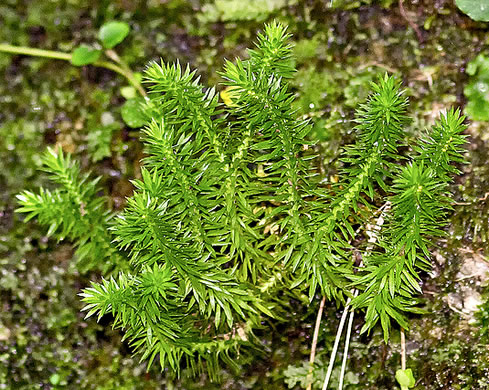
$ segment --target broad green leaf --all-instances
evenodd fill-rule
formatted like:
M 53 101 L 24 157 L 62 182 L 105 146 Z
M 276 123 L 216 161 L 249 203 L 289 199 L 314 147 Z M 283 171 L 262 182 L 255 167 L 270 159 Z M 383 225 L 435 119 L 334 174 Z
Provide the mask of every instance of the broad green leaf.
M 409 388 L 413 388 L 415 385 L 415 380 L 411 369 L 409 368 L 405 370 L 400 369 L 396 371 L 396 375 L 395 376 L 397 381 L 401 387 L 401 390 L 408 390 Z
M 124 22 L 113 21 L 107 23 L 102 26 L 99 32 L 99 38 L 103 45 L 106 49 L 110 49 L 123 41 L 128 34 L 130 30 L 130 28 L 128 24 Z
M 135 88 L 136 87 L 130 86 L 129 85 L 127 86 L 121 87 L 120 90 L 121 95 L 126 99 L 131 99 L 136 97 L 137 96 L 137 92 Z
M 71 63 L 76 66 L 82 66 L 92 64 L 96 62 L 99 58 L 101 54 L 100 50 L 94 49 L 86 45 L 81 45 L 73 51 L 71 59 Z
M 134 128 L 138 128 L 144 126 L 148 122 L 148 118 L 145 111 L 145 102 L 143 98 L 134 98 L 126 101 L 123 105 L 121 109 L 121 114 L 124 121 L 129 127 Z
M 480 21 L 489 22 L 489 2 L 486 0 L 456 0 L 455 2 L 458 8 L 472 19 L 476 21 Z

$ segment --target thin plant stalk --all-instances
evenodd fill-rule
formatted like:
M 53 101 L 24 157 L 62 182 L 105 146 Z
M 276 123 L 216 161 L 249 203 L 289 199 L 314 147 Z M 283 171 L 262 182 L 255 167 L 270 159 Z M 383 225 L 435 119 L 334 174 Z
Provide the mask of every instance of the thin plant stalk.
M 351 309 L 348 323 L 346 336 L 345 340 L 345 344 L 342 363 L 339 381 L 338 390 L 342 390 L 343 387 L 344 377 L 346 369 L 348 354 L 349 346 L 350 342 L 353 323 L 354 315 L 355 313 L 353 309 L 352 311 Z M 355 296 L 357 295 L 356 293 Z
M 340 321 L 337 331 L 334 344 L 329 363 L 328 368 L 325 379 L 323 385 L 322 390 L 326 390 L 329 384 L 338 348 L 341 337 L 346 320 L 348 312 L 349 305 L 351 301 L 351 298 L 348 298 L 347 302 Z
M 340 322 L 337 332 L 324 383 L 323 384 L 322 390 L 327 390 L 336 357 L 338 346 L 346 319 L 350 306 L 351 298 L 348 298 Z M 366 233 L 369 237 L 368 241 L 369 245 L 366 249 L 365 253 L 369 253 L 373 250 L 373 246 L 378 239 L 378 235 L 385 220 L 385 215 L 391 207 L 391 202 L 387 202 L 376 212 L 381 212 L 373 227 Z M 346 365 L 346 358 L 349 346 L 349 340 L 351 336 L 351 329 L 353 322 L 353 311 L 351 312 L 345 343 L 344 354 L 339 385 L 339 389 L 341 389 L 343 384 L 344 372 Z M 350 291 L 355 298 L 358 293 L 357 288 Z M 359 266 L 359 267 L 363 267 L 363 260 Z
M 400 331 L 401 341 L 401 368 L 402 370 L 406 370 L 406 349 L 405 332 L 403 328 L 401 327 Z
M 310 361 L 310 365 L 309 376 L 312 374 L 314 361 L 315 361 L 315 355 L 320 326 L 320 322 L 322 317 L 322 314 L 324 307 L 326 297 L 323 296 L 320 306 L 318 310 L 318 314 L 316 320 L 315 329 L 313 337 L 313 340 L 311 348 Z M 386 203 L 373 214 L 375 215 L 378 213 L 383 211 L 390 206 L 389 202 Z M 383 217 L 379 217 L 376 223 L 376 227 L 379 223 L 383 225 Z M 306 390 L 311 390 L 312 382 L 308 384 L 308 385 Z M 361 228 L 358 228 L 355 232 L 355 234 L 359 232 Z M 356 294 L 355 289 L 352 293 Z M 372 238 L 368 241 L 371 242 Z M 346 309 L 349 307 L 347 305 Z
M 67 53 L 56 51 L 40 49 L 22 46 L 17 46 L 6 44 L 0 44 L 0 52 L 20 55 L 24 55 L 45 58 L 67 61 L 71 61 L 72 57 L 71 53 Z M 127 67 L 108 61 L 99 60 L 93 63 L 92 65 L 108 69 L 124 77 L 138 92 L 141 96 L 145 97 L 146 93 L 132 71 Z
M 312 378 L 313 366 L 315 359 L 316 348 L 319 334 L 321 320 L 326 298 L 324 295 L 320 303 L 316 320 L 315 327 L 311 349 L 310 360 L 310 365 L 308 377 L 308 384 L 306 390 L 312 390 Z

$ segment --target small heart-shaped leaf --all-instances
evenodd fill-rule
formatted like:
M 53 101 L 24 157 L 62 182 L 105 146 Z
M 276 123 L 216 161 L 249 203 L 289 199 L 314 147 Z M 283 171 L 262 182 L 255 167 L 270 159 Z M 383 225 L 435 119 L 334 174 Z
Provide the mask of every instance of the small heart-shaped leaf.
M 105 24 L 100 28 L 99 34 L 99 38 L 103 45 L 106 49 L 110 49 L 123 41 L 128 34 L 130 30 L 130 28 L 128 24 L 124 22 L 113 21 Z
M 401 390 L 407 390 L 414 387 L 415 385 L 415 381 L 411 368 L 404 370 L 400 369 L 396 371 L 396 375 L 395 376 L 397 381 L 401 387 Z
M 101 54 L 100 50 L 94 49 L 86 45 L 81 45 L 75 49 L 72 53 L 71 59 L 71 63 L 76 66 L 82 66 L 92 64 L 96 62 L 99 58 Z
M 145 102 L 143 98 L 133 98 L 126 101 L 123 105 L 121 109 L 121 114 L 124 121 L 129 127 L 134 128 L 138 128 L 143 126 L 147 123 L 149 118 L 145 110 Z

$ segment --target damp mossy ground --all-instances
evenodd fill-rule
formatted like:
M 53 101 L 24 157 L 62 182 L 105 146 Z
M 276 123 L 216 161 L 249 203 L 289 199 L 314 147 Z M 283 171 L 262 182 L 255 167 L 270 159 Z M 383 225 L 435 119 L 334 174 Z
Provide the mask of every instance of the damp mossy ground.
M 123 207 L 125 197 L 133 191 L 129 181 L 138 175 L 141 150 L 137 132 L 125 127 L 120 116 L 122 80 L 109 71 L 93 67 L 73 68 L 68 63 L 34 58 L 1 55 L 0 60 L 0 228 L 0 389 L 286 389 L 308 358 L 318 301 L 307 307 L 296 301 L 285 322 L 266 324 L 276 330 L 259 334 L 264 348 L 243 355 L 240 373 L 223 370 L 221 384 L 211 384 L 204 378 L 170 380 L 153 367 L 148 374 L 121 339 L 120 333 L 110 329 L 109 321 L 84 320 L 77 294 L 98 274 L 82 274 L 76 269 L 71 246 L 46 239 L 35 223 L 25 223 L 14 212 L 16 192 L 46 184 L 44 176 L 37 171 L 40 155 L 47 145 L 60 144 L 82 162 L 83 167 L 103 176 L 103 186 L 117 210 Z M 133 30 L 121 49 L 121 55 L 136 72 L 144 69 L 147 61 L 160 59 L 189 63 L 211 83 L 216 82 L 222 59 L 242 55 L 262 23 L 275 17 L 288 25 L 294 37 L 298 71 L 292 83 L 297 97 L 297 114 L 314 119 L 314 133 L 320 158 L 318 169 L 331 181 L 336 176 L 340 148 L 355 136 L 348 131 L 356 106 L 368 94 L 370 82 L 388 70 L 403 80 L 411 101 L 408 137 L 417 138 L 445 108 L 465 105 L 463 91 L 468 79 L 464 68 L 480 52 L 489 53 L 488 24 L 477 23 L 460 13 L 449 0 L 404 2 L 405 17 L 395 1 L 334 1 L 334 8 L 322 0 L 276 2 L 277 6 L 246 19 L 239 13 L 218 13 L 209 1 L 120 2 L 86 0 L 47 2 L 20 0 L 5 0 L 0 6 L 0 42 L 69 51 L 81 42 L 90 41 L 103 21 L 115 18 L 129 22 Z M 489 122 L 473 122 L 468 130 L 467 164 L 451 189 L 456 202 L 448 235 L 435 250 L 433 273 L 423 275 L 423 302 L 428 314 L 412 317 L 408 341 L 408 366 L 414 370 L 417 389 L 489 389 L 489 348 L 486 339 L 480 338 L 473 302 L 488 300 L 483 272 L 487 263 L 489 232 Z M 395 335 L 389 347 L 383 344 L 380 330 L 359 336 L 362 318 L 356 317 L 345 389 L 396 389 L 394 374 L 399 365 L 399 341 Z M 318 346 L 318 363 L 326 365 L 340 313 L 332 304 L 326 308 Z M 419 27 L 419 36 L 409 25 L 405 16 Z M 104 153 L 108 156 L 94 163 L 94 153 Z M 89 138 L 96 130 L 101 137 Z

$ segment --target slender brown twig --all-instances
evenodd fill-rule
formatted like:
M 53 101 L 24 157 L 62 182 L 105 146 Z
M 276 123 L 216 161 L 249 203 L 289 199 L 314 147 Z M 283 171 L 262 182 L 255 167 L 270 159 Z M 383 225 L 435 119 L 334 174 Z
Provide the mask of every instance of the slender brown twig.
M 399 0 L 399 7 L 401 15 L 415 32 L 417 36 L 419 42 L 421 43 L 423 42 L 423 38 L 421 32 L 419 28 L 407 15 L 403 5 L 403 0 Z
M 308 377 L 308 381 L 307 390 L 311 390 L 312 386 L 312 377 L 313 367 L 315 359 L 316 350 L 320 327 L 321 320 L 326 298 L 324 295 L 320 303 L 316 320 L 311 349 L 310 358 L 310 367 Z

